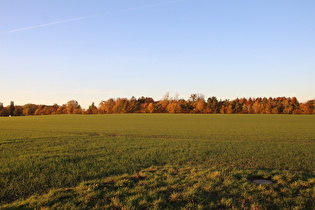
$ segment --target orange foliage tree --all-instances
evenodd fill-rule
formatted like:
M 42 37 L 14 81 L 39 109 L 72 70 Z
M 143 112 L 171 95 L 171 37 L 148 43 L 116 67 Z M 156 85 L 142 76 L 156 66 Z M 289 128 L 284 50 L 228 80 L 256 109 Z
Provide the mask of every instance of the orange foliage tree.
M 71 100 L 60 106 L 56 104 L 52 106 L 46 105 L 27 104 L 23 106 L 15 105 L 12 101 L 9 106 L 5 107 L 0 102 L 0 116 L 8 116 L 12 113 L 14 116 L 31 115 L 71 114 L 102 114 L 125 113 L 198 113 L 202 114 L 207 113 L 236 114 L 315 114 L 315 100 L 310 100 L 304 103 L 299 103 L 295 96 L 291 98 L 284 97 L 270 98 L 237 98 L 233 100 L 219 100 L 213 96 L 205 100 L 203 95 L 199 94 L 191 94 L 188 100 L 178 98 L 178 96 L 171 98 L 168 93 L 167 93 L 162 100 L 154 101 L 153 98 L 143 96 L 137 99 L 133 97 L 130 99 L 125 98 L 109 99 L 100 103 L 98 107 L 96 107 L 93 102 L 87 110 L 83 110 L 76 100 Z

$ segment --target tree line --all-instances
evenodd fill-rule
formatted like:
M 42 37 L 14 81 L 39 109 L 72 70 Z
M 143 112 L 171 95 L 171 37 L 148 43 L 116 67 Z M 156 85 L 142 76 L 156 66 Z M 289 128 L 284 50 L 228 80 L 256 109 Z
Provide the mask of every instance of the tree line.
M 71 100 L 61 106 L 57 104 L 51 105 L 46 105 L 26 104 L 22 106 L 16 105 L 12 102 L 4 108 L 3 103 L 0 103 L 0 116 L 17 116 L 40 115 L 69 114 L 104 114 L 127 113 L 182 113 L 205 114 L 315 114 L 315 99 L 302 103 L 298 102 L 296 97 L 292 97 L 260 98 L 237 98 L 233 100 L 219 100 L 214 96 L 206 99 L 202 94 L 191 94 L 187 100 L 176 97 L 170 97 L 167 93 L 162 100 L 156 101 L 150 97 L 141 97 L 137 99 L 133 97 L 129 99 L 125 98 L 111 98 L 105 101 L 101 101 L 97 107 L 93 102 L 87 110 L 82 108 L 76 100 Z

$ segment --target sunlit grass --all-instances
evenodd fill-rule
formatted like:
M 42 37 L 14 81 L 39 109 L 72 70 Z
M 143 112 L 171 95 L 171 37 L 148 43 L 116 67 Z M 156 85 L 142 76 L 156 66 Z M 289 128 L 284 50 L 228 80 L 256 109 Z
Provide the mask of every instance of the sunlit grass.
M 33 196 L 25 200 L 2 206 L 4 207 L 37 208 L 49 208 L 56 209 L 61 207 L 71 209 L 83 208 L 84 209 L 113 209 L 117 208 L 122 209 L 178 209 L 182 208 L 191 209 L 297 209 L 312 209 L 315 205 L 315 193 L 314 189 L 315 185 L 314 178 L 307 178 L 300 172 L 294 172 L 274 170 L 270 171 L 262 170 L 242 170 L 233 168 L 221 167 L 194 168 L 190 167 L 183 168 L 170 166 L 149 168 L 141 170 L 141 176 L 139 176 L 139 172 L 135 174 L 126 174 L 83 182 L 74 187 L 57 189 L 51 190 L 46 194 L 38 196 Z M 267 185 L 259 185 L 252 183 L 249 179 L 254 176 L 268 177 L 274 183 Z
M 312 198 L 315 166 L 315 116 L 261 115 L 195 115 L 131 114 L 129 115 L 94 115 L 90 116 L 76 115 L 45 116 L 0 118 L 0 188 L 0 199 L 2 204 L 36 195 L 37 197 L 55 190 L 63 192 L 65 188 L 75 188 L 86 181 L 102 179 L 127 173 L 126 180 L 118 181 L 128 189 L 120 188 L 109 193 L 117 193 L 109 200 L 102 204 L 91 201 L 91 205 L 110 205 L 129 208 L 134 205 L 147 208 L 178 206 L 187 208 L 193 204 L 187 201 L 193 198 L 197 200 L 192 208 L 206 207 L 220 205 L 224 208 L 243 204 L 230 199 L 232 195 L 248 185 L 253 186 L 248 180 L 241 183 L 226 175 L 225 171 L 233 171 L 242 177 L 242 172 L 246 176 L 260 170 L 261 176 L 268 177 L 272 176 L 279 187 L 282 183 L 287 187 L 280 190 L 269 189 L 269 193 L 273 195 L 270 199 L 282 200 L 296 194 L 302 184 Z M 231 193 L 225 197 L 220 194 L 215 198 L 206 201 L 211 203 L 203 205 L 199 187 L 204 185 L 208 190 L 218 187 L 212 179 L 219 180 L 227 187 L 221 189 L 225 192 Z M 128 177 L 143 170 L 150 170 L 155 171 L 153 167 L 157 167 L 154 177 L 140 182 L 149 188 L 144 191 L 152 196 L 147 198 L 139 198 L 138 194 L 144 190 L 141 185 L 134 185 Z M 197 177 L 200 183 L 185 187 L 181 191 L 168 189 L 168 186 L 181 186 L 185 177 L 179 178 L 176 174 L 186 168 L 189 172 L 187 184 L 192 177 Z M 252 201 L 250 205 L 266 205 L 245 191 L 243 197 Z M 206 183 L 202 177 L 205 169 L 215 167 L 215 171 L 205 174 L 210 181 Z M 134 194 L 122 198 L 126 190 L 133 190 Z M 176 204 L 175 200 L 186 200 L 186 205 Z M 160 192 L 167 193 L 167 197 L 163 197 Z M 169 164 L 175 167 L 167 167 L 160 169 Z M 71 200 L 65 204 L 71 206 Z M 302 198 L 300 206 L 304 206 Z M 59 206 L 64 204 L 56 201 Z M 272 171 L 277 171 L 274 176 Z

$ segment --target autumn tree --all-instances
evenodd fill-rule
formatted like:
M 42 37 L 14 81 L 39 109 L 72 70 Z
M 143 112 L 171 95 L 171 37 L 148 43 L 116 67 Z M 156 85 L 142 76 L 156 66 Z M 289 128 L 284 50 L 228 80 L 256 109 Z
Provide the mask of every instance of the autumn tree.
M 302 115 L 303 114 L 315 114 L 315 100 L 311 100 L 307 101 L 307 102 L 300 105 Z
M 59 106 L 57 110 L 57 114 L 67 114 L 67 111 L 66 104 L 62 104 L 64 105 Z
M 99 113 L 104 114 L 111 114 L 113 113 L 113 109 L 116 103 L 116 101 L 112 98 L 111 98 L 106 101 L 102 101 L 99 105 Z
M 59 105 L 57 104 L 53 104 L 55 105 L 51 106 L 51 114 L 57 114 L 57 109 L 58 111 Z
M 88 114 L 98 114 L 98 109 L 94 104 L 94 102 L 92 102 L 92 103 L 86 111 L 85 113 Z
M 180 99 L 178 102 L 179 106 L 180 104 L 181 109 L 181 113 L 188 113 L 192 112 L 192 111 L 194 108 L 189 102 L 183 99 Z
M 170 103 L 169 103 L 166 108 L 167 112 L 170 113 L 181 113 L 181 107 L 178 102 L 174 101 Z
M 310 100 L 304 103 L 299 103 L 296 97 L 258 98 L 237 98 L 233 100 L 219 100 L 213 96 L 205 101 L 203 95 L 199 94 L 191 94 L 188 100 L 178 98 L 178 95 L 172 98 L 167 93 L 161 101 L 154 101 L 153 98 L 143 96 L 137 99 L 133 96 L 131 99 L 123 98 L 119 98 L 115 99 L 111 98 L 106 101 L 102 101 L 97 108 L 93 102 L 85 112 L 84 112 L 78 102 L 74 100 L 69 101 L 61 106 L 54 104 L 53 106 L 45 105 L 27 104 L 23 106 L 18 106 L 14 105 L 13 100 L 7 107 L 3 107 L 3 103 L 0 103 L 0 116 L 9 116 L 10 114 L 15 116 L 26 115 L 76 114 L 82 114 L 82 112 L 89 114 L 133 113 L 211 113 L 232 114 L 237 113 L 248 114 L 315 114 L 315 100 Z
M 4 116 L 4 107 L 2 102 L 0 102 L 0 116 Z
M 200 94 L 191 94 L 188 100 L 189 103 L 193 108 L 191 112 L 193 113 L 197 113 L 201 111 L 197 108 L 197 103 L 202 100 L 204 102 L 200 102 L 199 107 L 203 111 L 205 105 L 204 100 L 204 95 Z
M 127 99 L 125 98 L 118 98 L 116 101 L 115 106 L 113 108 L 114 113 L 127 113 L 128 111 L 128 105 L 129 103 Z
M 164 96 L 163 99 L 158 102 L 158 107 L 159 113 L 166 113 L 167 111 L 167 107 L 170 102 L 170 98 L 169 93 L 168 91 Z
M 71 100 L 67 102 L 66 106 L 67 114 L 81 114 L 82 112 L 81 106 L 79 104 L 76 100 Z
M 30 115 L 34 115 L 35 112 L 37 108 L 37 105 L 33 104 L 27 104 L 23 106 L 23 115 L 27 116 Z
M 39 105 L 35 111 L 35 113 L 33 114 L 38 115 L 47 115 L 48 114 L 48 110 L 46 109 L 46 105 Z
M 138 98 L 139 108 L 139 112 L 144 113 L 150 112 L 148 110 L 148 105 L 151 103 L 155 104 L 154 103 L 154 102 L 153 98 L 149 97 L 147 97 L 141 96 L 143 97 Z
M 315 98 L 314 100 L 310 100 L 306 103 L 309 103 L 312 110 L 312 114 L 315 114 Z
M 9 106 L 5 107 L 3 107 L 0 111 L 0 116 L 9 116 L 10 110 L 9 111 Z
M 154 112 L 159 113 L 164 113 L 165 111 L 165 110 L 160 102 L 156 102 L 158 103 L 154 103 Z
M 206 107 L 207 105 L 207 107 L 210 111 L 210 113 L 218 113 L 220 112 L 220 108 L 217 98 L 213 96 L 213 97 L 210 98 L 210 96 L 207 100 Z
M 130 100 L 129 102 L 128 111 L 129 113 L 133 113 L 138 112 L 140 108 L 140 104 L 137 99 L 133 96 Z
M 9 115 L 13 116 L 14 115 L 15 105 L 14 107 L 14 102 L 12 101 L 10 102 Z
M 13 115 L 16 116 L 21 116 L 23 114 L 23 110 L 22 106 L 15 106 L 14 109 Z
M 205 112 L 206 104 L 203 98 L 201 98 L 197 100 L 196 105 L 194 111 L 197 113 L 203 113 Z
M 148 111 L 151 113 L 153 113 L 155 109 L 154 103 L 150 102 L 152 103 L 148 103 L 150 104 L 147 106 Z

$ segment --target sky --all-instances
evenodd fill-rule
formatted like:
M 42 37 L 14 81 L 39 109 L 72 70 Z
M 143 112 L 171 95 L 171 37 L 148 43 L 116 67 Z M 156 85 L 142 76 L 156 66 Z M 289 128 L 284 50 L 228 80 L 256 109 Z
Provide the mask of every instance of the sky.
M 244 97 L 297 97 L 300 103 L 315 98 L 315 0 L 263 0 L 135 0 L 46 0 L 0 0 L 0 101 L 7 105 L 12 101 L 20 105 L 30 103 L 51 105 L 55 103 L 60 105 L 76 99 L 85 109 L 93 102 L 97 104 L 110 98 L 152 97 L 159 101 L 168 92 L 173 96 L 186 99 L 193 93 L 203 94 L 206 98 L 215 96 L 219 99 L 232 99 Z

